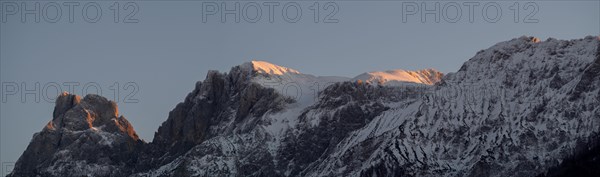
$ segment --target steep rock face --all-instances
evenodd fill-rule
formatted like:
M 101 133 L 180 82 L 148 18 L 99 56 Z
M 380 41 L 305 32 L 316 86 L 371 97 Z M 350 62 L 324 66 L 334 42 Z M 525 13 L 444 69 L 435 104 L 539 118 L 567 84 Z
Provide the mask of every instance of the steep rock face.
M 82 176 L 86 175 L 103 176 L 119 176 L 132 173 L 138 151 L 144 143 L 138 137 L 131 125 L 123 116 L 119 116 L 116 103 L 97 95 L 88 95 L 82 99 L 76 95 L 69 94 L 65 92 L 57 98 L 52 120 L 45 126 L 41 132 L 35 134 L 29 145 L 17 162 L 11 176 Z
M 193 144 L 197 144 L 204 140 L 206 136 L 213 136 L 217 134 L 231 132 L 233 127 L 228 127 L 223 129 L 213 130 L 207 130 L 208 127 L 230 121 L 234 123 L 238 123 L 251 114 L 254 115 L 261 115 L 270 109 L 282 109 L 286 102 L 291 102 L 292 100 L 281 97 L 272 89 L 264 88 L 257 84 L 249 81 L 252 71 L 244 70 L 237 66 L 232 69 L 229 74 L 222 74 L 215 71 L 210 71 L 203 82 L 198 82 L 195 89 L 188 95 L 183 103 L 178 104 L 174 110 L 169 113 L 169 117 L 165 123 L 161 126 L 155 136 L 154 143 L 171 145 L 173 143 L 188 142 Z
M 279 94 L 272 88 L 266 88 L 256 83 L 250 81 L 251 77 L 258 74 L 257 70 L 253 70 L 242 66 L 236 66 L 227 74 L 223 74 L 216 71 L 210 71 L 203 82 L 198 82 L 195 89 L 188 95 L 183 103 L 178 104 L 174 110 L 169 113 L 169 117 L 160 127 L 156 133 L 152 146 L 156 146 L 160 152 L 154 152 L 147 161 L 153 164 L 145 167 L 159 167 L 174 160 L 190 150 L 193 147 L 202 143 L 207 140 L 219 136 L 238 134 L 245 134 L 253 131 L 257 124 L 262 124 L 260 116 L 269 111 L 278 111 L 283 109 L 288 103 L 292 103 L 294 100 Z

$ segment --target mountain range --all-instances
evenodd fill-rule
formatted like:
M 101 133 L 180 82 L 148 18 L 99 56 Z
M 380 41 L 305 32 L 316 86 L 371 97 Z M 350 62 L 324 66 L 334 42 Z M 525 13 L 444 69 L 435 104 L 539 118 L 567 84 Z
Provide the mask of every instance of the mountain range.
M 204 81 L 198 81 L 182 103 L 177 104 L 156 132 L 151 142 L 142 141 L 125 117 L 119 114 L 116 103 L 97 95 L 78 96 L 64 92 L 57 99 L 52 118 L 42 130 L 35 134 L 9 176 L 126 176 L 135 177 L 160 176 L 600 176 L 600 37 L 588 36 L 582 39 L 566 40 L 549 39 L 542 41 L 533 37 L 524 36 L 499 43 L 478 52 L 455 72 L 444 74 L 433 69 L 415 71 L 399 70 L 367 72 L 352 78 L 332 76 L 315 76 L 263 61 L 253 61 L 232 67 L 229 72 L 209 71 Z

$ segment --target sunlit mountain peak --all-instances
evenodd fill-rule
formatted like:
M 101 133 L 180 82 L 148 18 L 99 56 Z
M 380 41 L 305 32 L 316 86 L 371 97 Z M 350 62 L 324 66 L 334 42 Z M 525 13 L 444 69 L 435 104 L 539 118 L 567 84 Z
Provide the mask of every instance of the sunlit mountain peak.
M 259 73 L 269 74 L 276 75 L 297 74 L 301 74 L 299 71 L 289 68 L 273 64 L 269 62 L 253 60 L 253 61 L 245 63 L 243 66 L 251 69 Z

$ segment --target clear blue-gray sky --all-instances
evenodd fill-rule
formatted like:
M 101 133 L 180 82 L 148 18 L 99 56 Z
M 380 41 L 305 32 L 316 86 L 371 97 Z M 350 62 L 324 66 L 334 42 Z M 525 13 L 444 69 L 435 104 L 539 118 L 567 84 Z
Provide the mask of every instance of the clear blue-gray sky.
M 232 10 L 236 2 L 240 2 L 240 9 L 246 9 L 245 15 L 240 17 L 240 23 L 235 23 L 233 15 L 225 15 L 225 23 L 221 22 L 220 12 L 207 16 L 203 24 L 203 13 L 211 14 L 214 7 L 220 8 L 224 4 L 207 1 L 134 1 L 135 5 L 119 0 L 118 24 L 114 22 L 116 1 L 97 1 L 102 15 L 95 24 L 87 21 L 94 21 L 96 5 L 83 1 L 77 6 L 68 6 L 62 1 L 28 1 L 16 3 L 2 0 L 0 31 L 0 77 L 2 84 L 2 100 L 0 112 L 1 162 L 15 162 L 29 143 L 33 134 L 39 131 L 51 119 L 54 105 L 51 101 L 57 94 L 56 84 L 66 91 L 71 82 L 79 83 L 73 92 L 80 93 L 95 93 L 98 85 L 104 96 L 118 101 L 121 113 L 132 123 L 140 136 L 147 141 L 151 141 L 154 133 L 167 116 L 169 111 L 192 90 L 196 81 L 203 80 L 207 71 L 211 69 L 227 72 L 230 67 L 255 59 L 268 61 L 314 75 L 332 75 L 352 77 L 367 71 L 398 69 L 416 70 L 426 68 L 435 68 L 445 73 L 455 71 L 478 51 L 499 42 L 525 35 L 537 36 L 543 40 L 548 38 L 571 39 L 600 34 L 600 1 L 533 1 L 529 4 L 519 1 L 484 1 L 473 7 L 473 22 L 469 21 L 470 12 L 464 1 L 427 1 L 423 4 L 416 1 L 336 1 L 333 5 L 327 1 L 283 1 L 271 11 L 262 0 L 250 5 L 248 1 L 227 1 L 225 7 Z M 433 10 L 436 2 L 440 2 L 440 22 L 435 23 L 435 14 L 425 14 L 425 22 L 421 21 L 421 12 L 412 13 L 424 5 Z M 36 24 L 33 13 L 23 16 L 13 8 L 35 9 L 35 2 L 40 2 L 40 22 Z M 296 23 L 290 23 L 296 15 L 295 4 L 285 5 L 290 2 L 298 4 L 303 13 Z M 138 23 L 122 23 L 136 6 L 138 10 L 128 22 L 138 19 Z M 314 2 L 318 2 L 319 22 L 314 23 L 315 6 Z M 338 23 L 322 23 L 335 8 L 338 12 L 327 20 Z M 129 93 L 135 93 L 129 101 L 137 99 L 138 103 L 124 103 Z M 73 7 L 73 23 L 69 22 L 69 7 Z M 282 14 L 284 6 L 288 8 L 287 21 Z M 257 17 L 256 5 L 261 6 L 261 16 Z M 56 7 L 62 8 L 61 16 L 57 17 Z M 25 91 L 35 89 L 35 83 L 41 84 L 37 91 Z M 269 22 L 269 12 L 273 13 L 273 23 Z M 26 100 L 21 100 L 21 93 L 32 93 L 25 95 Z M 87 7 L 86 16 L 82 15 L 83 7 Z M 501 9 L 501 16 L 497 16 L 496 8 Z M 516 8 L 520 12 L 515 23 Z M 462 8 L 459 14 L 456 7 Z M 117 89 L 119 97 L 114 96 Z M 257 23 L 250 23 L 255 18 Z

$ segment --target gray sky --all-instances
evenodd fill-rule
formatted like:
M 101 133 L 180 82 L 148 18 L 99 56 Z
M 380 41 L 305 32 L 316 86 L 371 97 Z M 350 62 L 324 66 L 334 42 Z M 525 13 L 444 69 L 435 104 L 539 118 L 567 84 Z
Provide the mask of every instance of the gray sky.
M 226 15 L 226 23 L 221 22 L 220 13 L 206 16 L 206 23 L 203 23 L 203 12 L 210 13 L 215 4 L 204 0 L 207 11 L 203 11 L 203 3 L 190 1 L 137 1 L 134 5 L 119 0 L 119 23 L 114 22 L 113 2 L 97 2 L 103 13 L 96 23 L 87 22 L 81 14 L 87 0 L 74 7 L 73 23 L 69 23 L 69 8 L 61 1 L 25 1 L 29 10 L 38 2 L 43 10 L 39 23 L 35 23 L 33 14 L 25 14 L 25 24 L 19 12 L 12 16 L 15 4 L 2 0 L 0 35 L 0 78 L 3 85 L 0 119 L 0 162 L 15 162 L 29 143 L 33 134 L 39 131 L 51 118 L 58 85 L 66 91 L 71 82 L 77 83 L 75 94 L 96 93 L 95 86 L 99 86 L 103 96 L 118 101 L 121 113 L 132 123 L 140 136 L 147 141 L 151 141 L 154 133 L 167 116 L 169 111 L 192 90 L 196 81 L 203 80 L 207 71 L 213 69 L 225 72 L 231 67 L 253 59 L 263 60 L 296 69 L 301 72 L 316 75 L 332 75 L 352 77 L 364 72 L 378 70 L 435 68 L 445 73 L 455 71 L 478 51 L 500 42 L 524 35 L 536 36 L 544 40 L 548 38 L 571 39 L 600 34 L 600 3 L 596 1 L 536 1 L 532 4 L 519 2 L 518 22 L 514 22 L 515 1 L 485 1 L 474 7 L 473 22 L 469 22 L 469 8 L 461 1 L 439 1 L 441 14 L 439 24 L 434 21 L 434 14 L 429 14 L 423 23 L 419 12 L 412 14 L 412 7 L 422 8 L 421 2 L 407 1 L 338 1 L 331 5 L 319 0 L 319 23 L 314 22 L 314 12 L 310 7 L 316 1 L 284 1 L 274 8 L 273 23 L 269 22 L 269 9 L 260 0 L 255 4 L 240 0 L 240 9 L 248 9 L 245 16 L 240 16 L 240 23 L 235 23 L 233 15 Z M 295 23 L 287 22 L 283 17 L 283 8 L 288 2 L 299 3 L 303 16 Z M 488 5 L 487 17 L 482 12 L 487 3 L 496 3 L 503 13 L 497 22 L 488 22 L 497 15 L 493 4 Z M 22 102 L 20 93 L 27 93 L 22 84 L 29 90 L 34 89 L 37 82 L 41 87 Z M 135 6 L 138 10 L 131 19 L 137 19 L 139 23 L 122 23 Z M 257 23 L 249 23 L 256 14 L 255 5 L 261 6 L 262 14 Z M 339 23 L 322 23 L 336 6 L 338 11 L 329 21 L 337 19 Z M 292 20 L 296 13 L 293 4 L 288 6 L 287 17 Z M 56 23 L 51 23 L 56 15 L 56 6 L 61 6 L 62 14 Z M 94 6 L 88 6 L 87 17 L 92 20 L 95 15 Z M 432 10 L 437 1 L 428 1 L 423 5 Z M 226 1 L 227 8 L 232 9 L 236 2 Z M 461 14 L 457 23 L 450 23 L 457 14 Z M 19 87 L 15 95 L 11 95 L 15 84 Z M 125 98 L 131 101 L 138 99 L 137 103 L 124 103 Z M 461 13 L 456 12 L 456 4 L 462 9 Z M 36 103 L 35 96 L 41 100 Z M 19 8 L 24 4 L 16 3 Z

